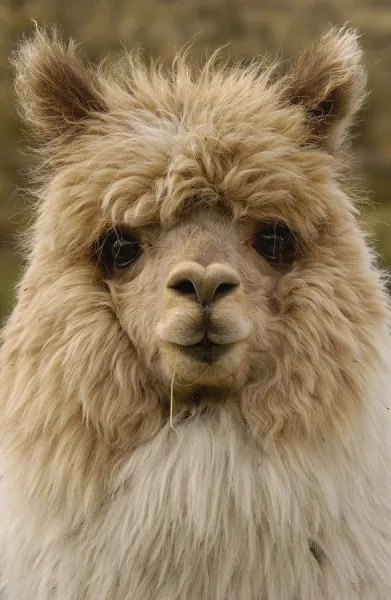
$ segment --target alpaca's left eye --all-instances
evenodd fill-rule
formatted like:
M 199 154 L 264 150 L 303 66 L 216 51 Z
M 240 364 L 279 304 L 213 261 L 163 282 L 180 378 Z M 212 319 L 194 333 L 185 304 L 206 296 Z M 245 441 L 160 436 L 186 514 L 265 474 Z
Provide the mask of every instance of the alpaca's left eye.
M 296 251 L 295 237 L 289 228 L 284 224 L 271 222 L 269 223 L 262 223 L 257 230 L 254 242 L 254 247 L 261 256 L 271 263 L 276 264 L 290 264 L 295 258 L 295 249 Z
M 119 229 L 112 229 L 103 236 L 96 245 L 95 254 L 98 260 L 106 270 L 110 272 L 116 269 L 123 269 L 133 264 L 139 257 L 141 253 L 141 247 L 139 242 L 131 233 L 118 230 Z

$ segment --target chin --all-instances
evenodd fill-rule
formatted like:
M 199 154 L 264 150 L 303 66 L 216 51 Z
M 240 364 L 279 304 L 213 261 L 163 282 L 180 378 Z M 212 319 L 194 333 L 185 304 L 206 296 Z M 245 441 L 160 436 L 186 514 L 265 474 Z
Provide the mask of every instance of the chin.
M 209 350 L 205 351 L 197 345 L 184 347 L 173 344 L 167 344 L 162 347 L 161 354 L 165 379 L 171 383 L 174 378 L 174 387 L 186 386 L 191 390 L 200 386 L 211 386 L 226 390 L 237 388 L 244 384 L 247 372 L 245 356 L 247 348 L 246 341 L 224 346 L 215 345 Z

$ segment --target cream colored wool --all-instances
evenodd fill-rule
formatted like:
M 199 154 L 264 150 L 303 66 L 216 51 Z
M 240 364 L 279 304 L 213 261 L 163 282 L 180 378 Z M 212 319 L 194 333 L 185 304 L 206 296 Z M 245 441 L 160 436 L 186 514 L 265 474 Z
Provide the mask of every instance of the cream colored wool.
M 15 54 L 16 88 L 21 113 L 37 137 L 42 165 L 36 178 L 37 216 L 28 243 L 27 267 L 19 286 L 16 306 L 3 331 L 0 383 L 0 549 L 3 592 L 7 600 L 383 600 L 391 598 L 391 528 L 389 391 L 391 386 L 389 316 L 384 286 L 358 222 L 355 201 L 344 188 L 347 130 L 366 93 L 357 33 L 348 29 L 329 31 L 316 46 L 302 53 L 285 76 L 278 76 L 275 66 L 227 67 L 214 60 L 199 70 L 190 67 L 185 56 L 177 58 L 170 71 L 129 56 L 119 66 L 94 68 L 78 57 L 74 44 L 64 45 L 53 31 L 38 30 Z M 235 284 L 212 304 L 209 324 L 219 344 L 231 344 L 223 355 L 210 365 L 196 361 L 175 344 L 189 344 L 200 326 L 200 308 L 195 298 L 173 292 L 169 282 L 190 270 L 194 277 L 230 278 Z M 144 253 L 125 271 L 107 276 L 91 248 L 113 224 L 137 232 Z M 289 224 L 297 241 L 296 259 L 289 266 L 271 266 L 252 246 L 258 223 L 273 221 Z M 173 399 L 173 430 L 170 426 L 170 392 L 174 368 Z

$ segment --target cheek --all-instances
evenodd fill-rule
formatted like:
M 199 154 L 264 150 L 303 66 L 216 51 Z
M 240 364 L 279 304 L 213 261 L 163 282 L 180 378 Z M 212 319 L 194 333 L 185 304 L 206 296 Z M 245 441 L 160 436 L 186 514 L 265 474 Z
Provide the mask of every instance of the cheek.
M 279 312 L 277 307 L 275 298 L 276 294 L 276 277 L 272 274 L 266 274 L 261 272 L 258 265 L 253 266 L 248 262 L 243 267 L 241 275 L 243 283 L 248 316 L 252 323 L 251 351 L 263 351 L 269 347 L 270 343 L 270 336 L 269 332 L 275 322 L 279 317 Z
M 157 274 L 141 272 L 136 278 L 130 281 L 121 281 L 111 282 L 109 285 L 116 311 L 117 317 L 133 345 L 137 350 L 143 354 L 143 358 L 149 361 L 156 352 L 157 348 L 155 331 L 158 320 L 160 301 L 160 289 Z

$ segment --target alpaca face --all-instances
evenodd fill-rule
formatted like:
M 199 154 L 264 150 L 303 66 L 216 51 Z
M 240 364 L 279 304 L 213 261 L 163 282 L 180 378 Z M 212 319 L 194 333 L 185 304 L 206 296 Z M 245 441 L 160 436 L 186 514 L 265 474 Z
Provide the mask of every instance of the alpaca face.
M 58 346 L 53 372 L 62 376 L 55 383 L 70 400 L 61 403 L 61 412 L 78 398 L 85 413 L 98 427 L 129 439 L 128 429 L 157 431 L 173 388 L 175 400 L 231 402 L 254 431 L 312 430 L 317 424 L 335 416 L 346 420 L 360 401 L 368 367 L 376 358 L 371 329 L 384 319 L 383 298 L 363 237 L 356 222 L 353 204 L 343 191 L 339 172 L 343 155 L 340 151 L 350 122 L 364 95 L 364 80 L 356 38 L 352 32 L 330 33 L 314 48 L 303 54 L 286 76 L 272 80 L 272 70 L 260 72 L 258 68 L 225 70 L 211 65 L 192 75 L 182 58 L 170 74 L 148 69 L 134 58 L 124 70 L 105 74 L 81 63 L 72 47 L 38 32 L 33 43 L 27 42 L 16 57 L 17 89 L 23 113 L 39 135 L 44 160 L 42 198 L 33 238 L 32 264 L 21 295 L 53 339 L 51 344 L 30 335 L 27 343 L 33 348 Z M 45 288 L 45 313 L 38 295 Z
M 188 213 L 169 226 L 122 227 L 102 236 L 97 246 L 96 258 L 104 274 L 115 305 L 116 314 L 133 343 L 143 354 L 145 360 L 167 386 L 175 373 L 179 384 L 176 394 L 187 397 L 199 386 L 211 385 L 226 390 L 243 386 L 250 373 L 250 367 L 256 355 L 259 364 L 268 347 L 267 340 L 272 322 L 276 326 L 276 312 L 271 306 L 272 295 L 279 278 L 291 268 L 291 263 L 300 256 L 294 235 L 288 227 L 272 220 L 262 222 L 246 217 L 233 223 L 226 207 L 211 209 L 196 200 Z M 181 383 L 186 386 L 180 394 Z

